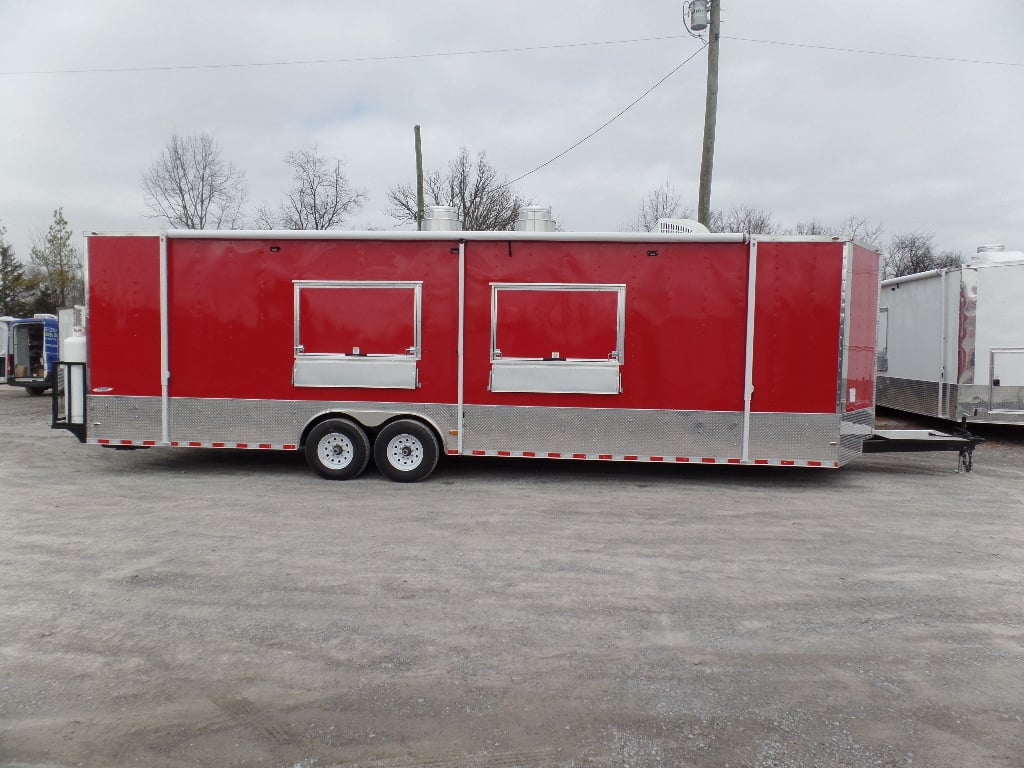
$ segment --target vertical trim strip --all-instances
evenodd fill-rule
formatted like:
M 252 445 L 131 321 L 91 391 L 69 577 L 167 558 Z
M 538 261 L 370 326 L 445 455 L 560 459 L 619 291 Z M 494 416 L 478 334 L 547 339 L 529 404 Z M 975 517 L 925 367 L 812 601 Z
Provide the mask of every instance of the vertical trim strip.
M 169 444 L 169 384 L 170 374 L 169 370 L 168 295 L 168 260 L 167 237 L 163 233 L 160 237 L 159 259 L 160 309 L 161 400 L 161 440 L 164 445 Z
M 945 397 L 947 363 L 946 365 L 947 343 L 947 269 L 939 269 L 940 287 L 940 350 L 938 386 L 938 396 L 937 413 L 940 418 L 946 418 Z
M 464 339 L 465 317 L 465 277 L 466 273 L 465 240 L 460 238 L 459 245 L 458 282 L 459 280 L 457 349 L 457 379 L 457 449 L 459 454 L 463 454 L 464 400 Z
M 757 239 L 751 239 L 748 261 L 748 281 L 744 386 L 744 404 L 741 460 L 745 463 L 750 461 L 750 435 L 753 386 L 753 370 L 756 294 L 757 264 Z
M 853 244 L 851 240 L 844 244 L 842 254 L 840 297 L 840 316 L 838 346 L 838 357 L 836 413 L 841 416 L 846 413 L 849 392 L 848 387 L 848 375 L 851 311 L 852 307 L 853 277 Z

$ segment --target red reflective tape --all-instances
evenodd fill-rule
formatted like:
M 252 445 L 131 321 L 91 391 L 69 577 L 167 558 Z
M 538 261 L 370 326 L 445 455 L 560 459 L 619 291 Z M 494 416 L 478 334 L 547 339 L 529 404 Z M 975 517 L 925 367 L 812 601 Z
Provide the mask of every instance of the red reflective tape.
M 141 443 L 145 446 L 154 446 L 156 445 L 156 441 L 152 440 L 146 440 Z
M 458 455 L 459 451 L 456 449 L 450 449 L 446 452 L 450 455 Z
M 739 464 L 741 463 L 741 459 L 737 458 L 730 458 L 726 461 L 730 464 Z
M 767 465 L 769 464 L 769 460 L 765 459 L 755 459 L 753 464 L 760 465 Z
M 536 452 L 532 451 L 524 451 L 522 455 L 524 456 L 522 457 L 536 457 Z
M 821 461 L 816 461 L 812 460 L 807 462 L 807 465 L 811 467 L 819 467 L 823 466 Z
M 281 447 L 285 450 L 297 450 L 298 445 L 294 444 L 285 444 Z
M 473 456 L 474 455 L 479 456 L 483 456 L 487 455 L 487 452 L 483 450 L 474 450 L 471 452 Z
M 599 454 L 597 459 L 606 460 L 610 460 L 613 458 L 611 454 Z
M 678 463 L 687 463 L 691 460 L 690 459 L 689 457 L 677 457 L 679 456 L 675 457 L 675 461 Z
M 714 458 L 704 457 L 700 459 L 702 463 L 715 463 L 716 459 Z
M 660 462 L 664 461 L 664 457 L 660 456 L 651 456 L 650 459 L 651 462 Z
M 120 446 L 121 445 L 132 445 L 133 441 L 129 439 L 123 439 L 119 441 Z
M 629 461 L 636 461 L 640 458 L 636 455 L 624 455 L 622 460 Z
M 212 442 L 212 447 L 217 448 L 224 448 L 226 443 L 222 442 L 214 442 L 213 444 Z
M 587 458 L 587 454 L 583 453 L 575 453 L 571 456 L 576 459 L 585 459 Z
M 498 456 L 509 457 L 511 456 L 511 451 L 500 450 L 496 452 Z
M 793 460 L 781 460 L 780 464 L 784 466 L 793 466 L 795 465 L 795 461 Z
M 272 444 L 268 443 L 261 443 L 257 446 L 262 449 L 270 449 L 272 448 Z
M 548 458 L 561 458 L 561 453 L 550 452 L 546 454 Z
M 236 443 L 234 447 L 244 449 L 249 447 L 248 443 Z
M 177 441 L 171 441 L 170 445 L 173 447 L 177 447 L 181 444 Z
M 202 447 L 202 442 L 190 441 L 188 444 L 189 447 Z
M 108 439 L 98 439 L 97 442 L 102 445 L 106 445 L 110 444 L 110 440 Z

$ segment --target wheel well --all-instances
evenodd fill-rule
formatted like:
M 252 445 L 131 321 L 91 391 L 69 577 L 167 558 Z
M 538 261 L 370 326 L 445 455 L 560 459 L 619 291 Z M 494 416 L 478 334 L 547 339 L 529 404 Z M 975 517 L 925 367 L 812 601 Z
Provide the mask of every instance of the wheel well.
M 326 412 L 318 415 L 309 421 L 304 428 L 300 438 L 299 447 L 304 448 L 310 431 L 324 421 L 335 418 L 343 418 L 354 422 L 365 430 L 372 445 L 377 435 L 382 428 L 389 424 L 402 419 L 409 419 L 419 422 L 431 430 L 438 441 L 441 453 L 445 453 L 445 442 L 436 424 L 431 420 L 418 414 L 410 413 L 394 413 L 373 426 L 369 426 L 362 420 L 349 413 L 341 412 Z

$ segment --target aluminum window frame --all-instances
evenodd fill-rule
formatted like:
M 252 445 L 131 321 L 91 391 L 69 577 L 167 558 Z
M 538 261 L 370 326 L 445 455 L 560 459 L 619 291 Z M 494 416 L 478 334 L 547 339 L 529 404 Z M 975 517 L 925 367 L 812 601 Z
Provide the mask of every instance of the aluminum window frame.
M 418 361 L 422 358 L 422 293 L 423 281 L 368 281 L 346 280 L 293 280 L 294 325 L 293 350 L 296 361 L 302 358 L 319 359 L 338 359 L 355 358 L 371 360 L 403 360 L 412 359 Z M 388 289 L 413 289 L 413 343 L 404 354 L 390 353 L 375 353 L 357 354 L 349 352 L 305 352 L 301 343 L 301 321 L 300 302 L 301 292 L 303 288 L 318 289 L 349 288 Z
M 533 364 L 547 363 L 557 365 L 567 362 L 578 364 L 606 364 L 612 359 L 619 365 L 624 364 L 625 318 L 626 284 L 552 283 L 521 283 L 491 282 L 491 292 L 490 359 L 492 363 L 499 361 L 506 363 L 522 362 Z M 543 357 L 505 357 L 497 346 L 498 298 L 501 291 L 530 292 L 615 292 L 617 296 L 616 319 L 616 349 L 604 358 L 565 358 L 551 359 Z
M 523 283 L 491 282 L 490 368 L 489 391 L 501 393 L 574 394 L 585 395 L 618 395 L 622 393 L 621 370 L 624 359 L 626 284 L 568 283 Z M 500 294 L 507 292 L 563 293 L 616 293 L 616 348 L 603 358 L 579 358 L 554 356 L 554 349 L 551 357 L 506 357 L 499 351 L 497 334 Z

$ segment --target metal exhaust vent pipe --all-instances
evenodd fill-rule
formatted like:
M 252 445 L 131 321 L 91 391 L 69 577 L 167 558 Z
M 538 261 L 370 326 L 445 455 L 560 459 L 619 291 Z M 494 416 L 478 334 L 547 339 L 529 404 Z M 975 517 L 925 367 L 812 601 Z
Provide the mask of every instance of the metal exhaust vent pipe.
M 518 219 L 515 226 L 515 231 L 540 232 L 550 232 L 555 230 L 555 225 L 550 206 L 525 206 L 521 208 Z
M 431 206 L 426 208 L 423 226 L 423 231 L 461 231 L 463 224 L 457 217 L 457 209 L 453 206 Z

